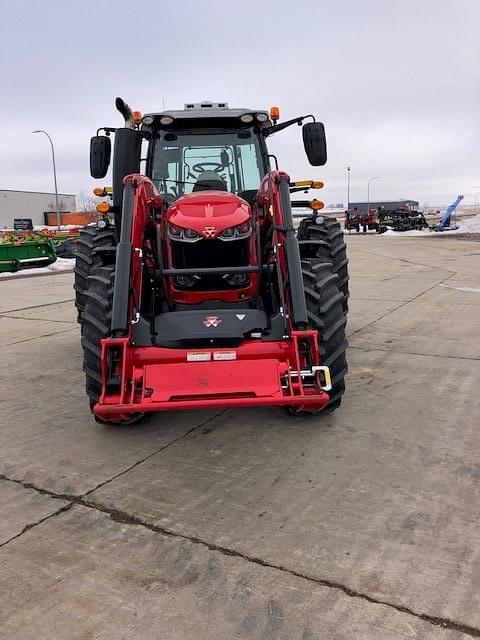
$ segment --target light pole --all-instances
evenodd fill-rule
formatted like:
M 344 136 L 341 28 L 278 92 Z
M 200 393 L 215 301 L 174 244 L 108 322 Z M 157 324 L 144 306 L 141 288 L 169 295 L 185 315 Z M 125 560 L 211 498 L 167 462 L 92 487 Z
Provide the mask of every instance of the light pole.
M 479 201 L 478 197 L 480 194 L 480 192 L 478 192 L 474 194 L 474 213 L 478 213 L 478 207 Z
M 368 180 L 367 191 L 367 215 L 369 215 L 370 205 L 370 186 L 371 182 L 375 180 L 381 178 L 377 176 L 374 177 L 372 177 Z
M 347 166 L 346 171 L 347 169 L 347 211 L 349 211 L 350 197 L 350 170 L 351 170 L 350 166 Z
M 61 225 L 58 196 L 57 180 L 56 171 L 55 157 L 54 148 L 53 142 L 50 135 L 46 131 L 42 130 L 36 130 L 31 133 L 37 134 L 35 133 L 42 133 L 46 135 L 50 143 L 52 153 L 53 169 L 54 180 L 55 196 L 56 215 L 57 221 L 57 225 L 59 229 Z
M 478 197 L 480 194 L 480 193 L 475 193 L 474 196 L 474 209 L 475 213 L 478 213 L 478 206 L 479 202 Z M 474 185 L 475 190 L 476 189 L 480 189 L 480 186 L 478 185 Z

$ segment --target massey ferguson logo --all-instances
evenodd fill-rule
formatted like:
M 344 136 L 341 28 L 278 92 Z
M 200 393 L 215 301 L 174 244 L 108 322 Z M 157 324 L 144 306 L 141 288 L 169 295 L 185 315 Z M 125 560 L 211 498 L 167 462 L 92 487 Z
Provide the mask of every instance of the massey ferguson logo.
M 222 321 L 222 320 L 215 316 L 208 316 L 202 321 L 206 328 L 207 327 L 218 327 L 218 326 Z
M 203 230 L 203 234 L 205 238 L 209 238 L 210 239 L 215 237 L 216 231 L 216 227 L 212 226 L 205 226 Z

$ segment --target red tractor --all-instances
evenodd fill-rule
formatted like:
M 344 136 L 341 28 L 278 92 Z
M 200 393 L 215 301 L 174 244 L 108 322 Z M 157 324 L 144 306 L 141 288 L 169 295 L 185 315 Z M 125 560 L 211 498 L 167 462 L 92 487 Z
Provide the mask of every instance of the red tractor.
M 367 233 L 367 230 L 378 230 L 378 214 L 376 210 L 367 212 L 359 211 L 356 206 L 351 210 L 347 210 L 345 216 L 344 229 L 350 232 L 354 228 L 358 234 L 362 228 L 363 233 Z
M 75 271 L 76 304 L 81 325 L 87 395 L 97 421 L 111 423 L 130 423 L 151 412 L 181 409 L 281 405 L 296 413 L 334 410 L 340 405 L 347 368 L 345 330 L 348 293 L 347 259 L 340 224 L 313 211 L 295 234 L 290 193 L 319 184 L 310 182 L 292 183 L 285 172 L 278 170 L 276 158 L 267 152 L 266 138 L 293 124 L 303 125 L 303 143 L 311 166 L 326 164 L 325 128 L 310 115 L 279 123 L 277 112 L 230 108 L 224 103 L 187 104 L 184 110 L 140 115 L 118 98 L 115 104 L 126 120 L 123 128 L 102 127 L 91 140 L 90 169 L 93 178 L 105 178 L 110 163 L 111 137 L 114 133 L 112 224 L 105 219 L 84 229 L 78 243 Z

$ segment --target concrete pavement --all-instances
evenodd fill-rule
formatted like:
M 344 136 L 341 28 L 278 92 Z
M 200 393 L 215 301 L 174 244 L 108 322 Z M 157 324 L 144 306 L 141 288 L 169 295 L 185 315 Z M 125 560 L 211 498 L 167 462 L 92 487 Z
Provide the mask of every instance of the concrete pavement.
M 78 327 L 75 323 L 71 274 L 0 283 L 0 421 L 0 640 L 159 638 L 183 639 L 334 639 L 480 638 L 479 416 L 480 340 L 480 252 L 478 243 L 453 239 L 348 237 L 351 276 L 348 388 L 340 411 L 320 418 L 292 418 L 279 409 L 184 412 L 155 416 L 146 424 L 126 428 L 100 427 L 92 421 L 84 395 Z

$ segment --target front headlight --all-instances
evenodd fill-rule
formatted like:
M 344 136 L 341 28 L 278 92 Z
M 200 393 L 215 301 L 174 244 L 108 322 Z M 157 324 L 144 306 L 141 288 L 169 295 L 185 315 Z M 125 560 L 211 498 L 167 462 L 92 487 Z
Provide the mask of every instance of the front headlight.
M 182 233 L 182 229 L 171 224 L 169 224 L 168 227 L 168 233 L 171 238 L 176 239 L 181 239 Z
M 184 229 L 184 235 L 185 239 L 193 240 L 201 238 L 200 237 L 200 235 L 195 231 L 191 229 Z
M 235 228 L 233 227 L 232 227 L 224 229 L 221 233 L 220 236 L 222 239 L 230 239 L 234 238 L 235 234 Z
M 250 219 L 242 224 L 231 227 L 225 229 L 220 233 L 218 237 L 223 240 L 236 240 L 246 238 L 250 236 L 251 232 L 251 224 Z
M 172 224 L 168 224 L 168 234 L 171 239 L 176 240 L 188 242 L 195 242 L 201 239 L 201 235 L 196 232 L 195 230 L 187 228 L 187 229 L 176 226 Z
M 243 237 L 250 234 L 251 226 L 250 221 L 248 221 L 236 227 L 237 233 L 239 237 Z

